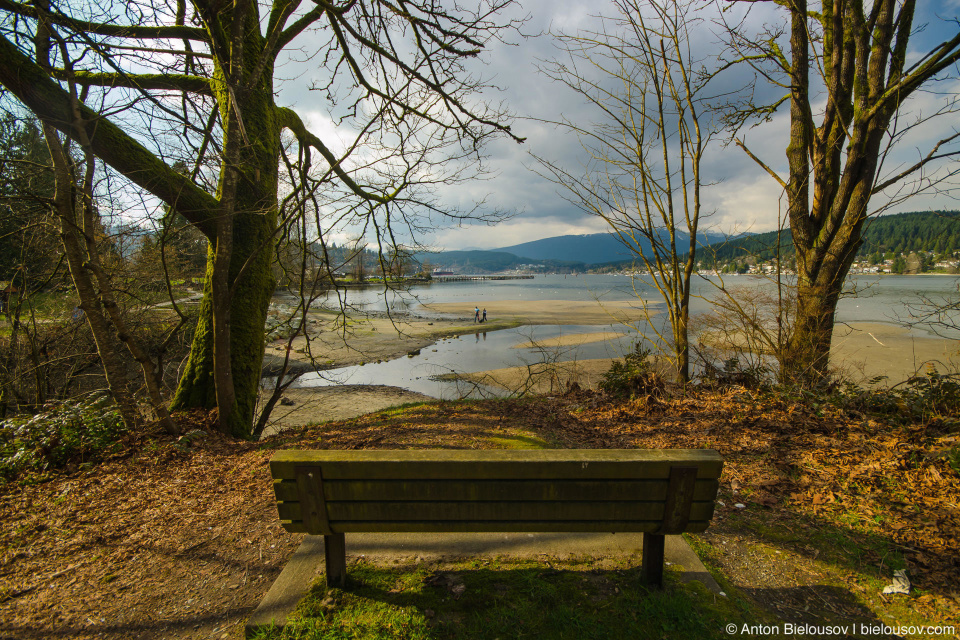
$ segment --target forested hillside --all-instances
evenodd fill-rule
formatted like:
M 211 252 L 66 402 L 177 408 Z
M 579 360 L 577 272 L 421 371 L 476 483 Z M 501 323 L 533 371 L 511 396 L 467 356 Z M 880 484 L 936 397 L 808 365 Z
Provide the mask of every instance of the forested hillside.
M 858 254 L 864 258 L 877 254 L 907 254 L 920 251 L 931 252 L 937 255 L 950 255 L 960 251 L 960 211 L 933 211 L 929 212 L 914 212 L 884 216 L 870 220 L 865 228 L 863 244 Z M 715 262 L 720 264 L 747 257 L 753 257 L 763 260 L 775 258 L 778 234 L 780 239 L 781 256 L 788 257 L 793 255 L 792 235 L 788 228 L 780 232 L 770 232 L 737 238 L 726 243 L 718 243 L 700 250 L 706 267 Z

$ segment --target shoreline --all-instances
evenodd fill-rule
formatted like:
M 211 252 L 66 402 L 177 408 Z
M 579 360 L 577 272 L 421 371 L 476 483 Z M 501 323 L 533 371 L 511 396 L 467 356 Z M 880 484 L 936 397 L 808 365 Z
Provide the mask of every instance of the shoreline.
M 303 336 L 293 340 L 288 373 L 300 374 L 411 356 L 443 339 L 474 333 L 482 326 L 484 332 L 538 324 L 596 326 L 599 331 L 547 340 L 562 346 L 576 342 L 601 341 L 622 335 L 611 327 L 620 324 L 628 327 L 644 318 L 644 310 L 631 301 L 612 303 L 553 301 L 504 301 L 486 301 L 489 320 L 481 325 L 473 322 L 473 303 L 447 303 L 428 305 L 424 310 L 445 314 L 426 316 L 388 314 L 384 312 L 341 316 L 326 312 L 311 313 L 309 353 Z M 880 376 L 887 376 L 885 384 L 894 385 L 923 370 L 927 363 L 935 363 L 939 372 L 960 368 L 959 341 L 936 337 L 918 337 L 900 325 L 883 322 L 855 322 L 836 325 L 830 364 L 855 383 L 864 384 Z M 269 429 L 284 429 L 337 419 L 347 419 L 405 403 L 438 401 L 430 396 L 392 386 L 350 385 L 289 389 L 284 394 L 290 404 L 276 406 Z M 562 392 L 568 381 L 593 389 L 613 361 L 607 358 L 556 363 L 552 367 L 509 367 L 462 374 L 467 379 L 486 382 L 505 389 L 536 393 Z M 286 351 L 286 340 L 275 340 L 268 344 L 264 355 L 263 376 L 276 375 Z

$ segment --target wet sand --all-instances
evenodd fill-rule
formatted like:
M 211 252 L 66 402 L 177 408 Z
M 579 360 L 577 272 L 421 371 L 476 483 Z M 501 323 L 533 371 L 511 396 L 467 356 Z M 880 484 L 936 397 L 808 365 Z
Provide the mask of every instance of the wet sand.
M 885 323 L 851 323 L 836 326 L 831 354 L 831 365 L 854 382 L 862 383 L 878 376 L 888 376 L 888 384 L 896 384 L 917 373 L 925 374 L 928 363 L 934 365 L 940 373 L 957 370 L 960 365 L 958 353 L 960 342 L 936 337 L 914 337 L 907 328 Z
M 335 420 L 344 420 L 406 404 L 433 401 L 437 399 L 397 387 L 365 385 L 347 385 L 341 386 L 289 389 L 282 395 L 293 404 L 283 405 L 277 404 L 271 414 L 271 421 L 265 430 L 264 437 L 286 429 Z
M 527 366 L 504 368 L 462 375 L 461 378 L 506 390 L 515 394 L 540 394 L 563 393 L 570 384 L 577 383 L 581 388 L 596 389 L 604 373 L 609 370 L 613 360 L 608 358 L 552 363 L 546 363 Z
M 485 302 L 489 321 L 509 321 L 525 324 L 588 325 L 612 325 L 634 323 L 645 318 L 646 314 L 639 300 L 599 302 L 594 301 L 542 300 L 533 301 L 513 300 Z M 434 303 L 423 307 L 431 312 L 463 315 L 469 318 L 474 317 L 474 303 Z M 657 303 L 648 302 L 649 312 L 653 314 L 657 313 Z
M 551 348 L 575 346 L 617 339 L 623 336 L 623 333 L 608 331 L 600 332 L 573 334 L 567 334 L 535 341 L 531 341 L 515 344 L 510 348 L 517 349 L 540 348 Z
M 442 338 L 462 335 L 476 331 L 478 325 L 472 322 L 472 317 L 449 319 L 435 319 L 410 317 L 352 316 L 344 320 L 330 313 L 312 314 L 309 329 L 309 341 L 303 337 L 295 338 L 290 346 L 290 361 L 295 370 L 329 369 L 401 357 L 433 344 Z M 282 339 L 269 342 L 265 349 L 264 366 L 267 375 L 277 371 L 288 350 L 287 340 Z M 491 321 L 482 325 L 486 332 L 518 326 L 518 321 Z

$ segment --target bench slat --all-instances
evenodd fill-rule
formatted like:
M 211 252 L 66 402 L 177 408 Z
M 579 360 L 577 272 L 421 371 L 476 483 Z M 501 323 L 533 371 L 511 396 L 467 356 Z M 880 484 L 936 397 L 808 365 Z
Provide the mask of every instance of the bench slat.
M 362 502 L 327 502 L 328 518 L 334 532 L 339 521 L 369 521 L 446 520 L 489 521 L 502 520 L 521 521 L 592 520 L 664 520 L 665 502 L 612 501 L 602 502 L 590 501 L 546 502 L 509 502 L 397 501 L 383 502 L 366 501 Z M 296 502 L 278 504 L 279 517 L 283 520 L 297 521 L 302 519 L 301 503 Z M 713 502 L 693 502 L 690 511 L 690 520 L 705 520 L 713 513 Z
M 270 461 L 272 476 L 277 479 L 294 479 L 296 466 L 322 464 L 324 482 L 345 479 L 379 480 L 386 479 L 606 479 L 626 478 L 633 479 L 668 479 L 671 467 L 679 465 L 698 467 L 698 478 L 719 478 L 723 459 L 714 450 L 495 450 L 490 451 L 456 450 L 301 451 L 297 450 L 280 451 Z
M 287 449 L 274 452 L 271 461 L 306 462 L 344 461 L 351 462 L 375 460 L 382 461 L 415 462 L 442 460 L 466 462 L 493 462 L 507 460 L 532 461 L 644 461 L 671 460 L 682 458 L 694 461 L 723 461 L 719 453 L 711 449 L 487 449 L 483 450 L 465 449 L 384 449 L 362 450 L 308 449 Z
M 668 480 L 644 480 L 632 481 L 622 480 L 600 481 L 583 480 L 569 481 L 558 480 L 549 484 L 527 480 L 478 480 L 460 481 L 452 480 L 434 481 L 430 480 L 336 481 L 324 480 L 324 498 L 328 501 L 403 500 L 414 498 L 421 500 L 454 500 L 461 501 L 484 500 L 516 501 L 535 500 L 549 501 L 586 500 L 606 501 L 611 500 L 666 500 Z M 295 481 L 274 481 L 274 489 L 277 500 L 283 502 L 295 502 L 300 499 Z M 720 484 L 714 479 L 702 479 L 697 481 L 694 490 L 693 500 L 713 500 Z
M 539 532 L 543 533 L 556 532 L 608 532 L 655 533 L 662 525 L 662 520 L 652 521 L 565 521 L 543 522 L 515 521 L 418 521 L 392 522 L 343 522 L 332 524 L 333 531 L 340 533 L 383 532 L 432 532 L 443 533 L 466 532 Z M 698 533 L 705 531 L 709 524 L 709 520 L 688 522 L 685 532 Z M 302 522 L 288 522 L 281 522 L 285 530 L 292 533 L 309 533 Z

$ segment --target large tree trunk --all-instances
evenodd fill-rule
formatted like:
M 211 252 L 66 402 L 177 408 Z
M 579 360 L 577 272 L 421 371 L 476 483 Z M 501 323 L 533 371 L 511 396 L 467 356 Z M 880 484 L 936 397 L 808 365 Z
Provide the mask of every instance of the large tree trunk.
M 230 77 L 221 69 L 216 69 L 214 86 L 223 126 L 225 160 L 222 164 L 218 198 L 223 205 L 222 214 L 230 217 L 230 225 L 218 223 L 208 253 L 206 281 L 199 319 L 189 358 L 173 400 L 173 408 L 218 408 L 220 429 L 237 437 L 248 438 L 252 431 L 264 351 L 264 328 L 268 306 L 275 284 L 271 269 L 272 254 L 277 221 L 277 195 L 281 128 L 277 108 L 273 100 L 272 64 L 261 70 L 258 81 L 244 89 L 264 47 L 257 20 L 251 20 L 242 47 L 236 47 L 247 58 L 240 71 Z
M 822 286 L 816 283 L 807 282 L 804 277 L 798 285 L 796 318 L 794 327 L 787 346 L 788 354 L 784 361 L 789 364 L 789 371 L 783 377 L 785 381 L 805 383 L 825 379 L 828 373 L 829 357 L 835 320 L 835 310 L 843 280 L 841 276 L 838 284 Z
M 264 347 L 264 327 L 267 309 L 275 285 L 270 267 L 272 256 L 272 236 L 276 222 L 276 208 L 265 214 L 239 214 L 235 219 L 232 257 L 229 274 L 232 282 L 249 259 L 253 256 L 240 278 L 230 302 L 230 362 L 235 400 L 227 418 L 230 432 L 237 437 L 248 437 L 251 432 L 259 385 Z M 188 361 L 173 399 L 174 409 L 197 408 L 211 409 L 217 406 L 217 393 L 215 384 L 212 285 L 214 252 L 212 248 L 208 257 L 207 279 L 198 322 Z

